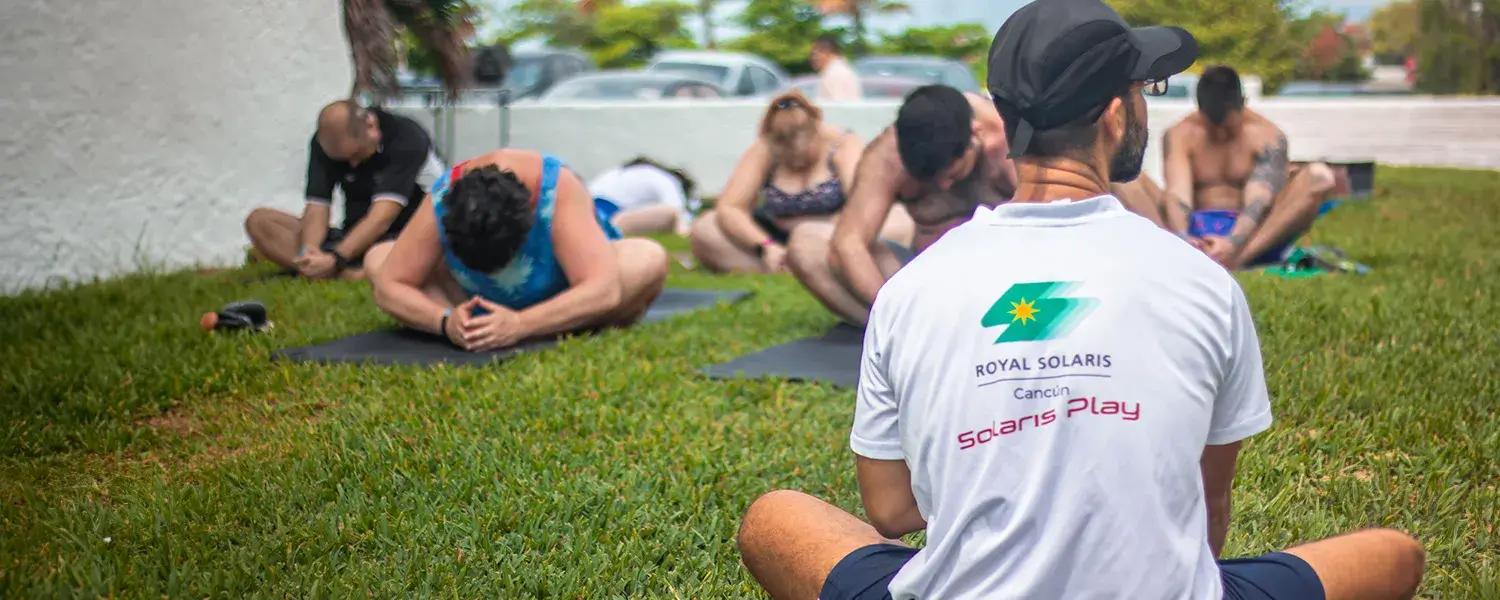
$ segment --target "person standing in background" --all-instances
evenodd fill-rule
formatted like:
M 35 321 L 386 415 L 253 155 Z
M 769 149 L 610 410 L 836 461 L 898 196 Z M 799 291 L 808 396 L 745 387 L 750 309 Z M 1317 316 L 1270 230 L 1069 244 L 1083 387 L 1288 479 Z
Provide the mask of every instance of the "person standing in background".
M 816 100 L 823 102 L 857 101 L 864 96 L 858 76 L 843 55 L 839 42 L 835 37 L 825 34 L 814 41 L 809 57 L 809 62 L 813 69 L 819 73 L 819 83 Z

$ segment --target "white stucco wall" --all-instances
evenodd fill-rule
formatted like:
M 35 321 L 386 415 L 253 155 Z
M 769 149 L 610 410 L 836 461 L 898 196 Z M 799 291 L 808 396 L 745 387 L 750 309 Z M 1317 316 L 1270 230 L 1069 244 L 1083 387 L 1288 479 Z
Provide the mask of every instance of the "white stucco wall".
M 509 146 L 555 153 L 588 178 L 641 153 L 684 167 L 699 181 L 703 195 L 716 195 L 728 177 L 740 153 L 749 145 L 765 105 L 763 101 L 734 100 L 709 102 L 665 102 L 600 105 L 517 105 L 510 109 Z M 1372 160 L 1387 164 L 1465 167 L 1500 169 L 1500 99 L 1413 98 L 1371 99 L 1260 99 L 1250 105 L 1286 130 L 1293 159 Z M 456 109 L 452 149 L 455 158 L 468 158 L 500 147 L 500 114 L 497 108 L 466 107 Z M 847 127 L 869 140 L 894 119 L 898 101 L 826 105 L 825 115 L 830 122 Z M 1145 171 L 1160 181 L 1160 133 L 1193 108 L 1189 101 L 1165 100 L 1150 103 L 1151 144 Z M 430 109 L 402 109 L 431 128 L 435 117 Z
M 0 291 L 9 292 L 59 281 L 120 274 L 146 265 L 168 267 L 242 260 L 247 241 L 241 222 L 250 209 L 263 203 L 297 210 L 301 203 L 307 144 L 319 107 L 349 91 L 350 71 L 338 1 L 258 0 L 253 2 L 24 0 L 0 2 L 0 205 Z

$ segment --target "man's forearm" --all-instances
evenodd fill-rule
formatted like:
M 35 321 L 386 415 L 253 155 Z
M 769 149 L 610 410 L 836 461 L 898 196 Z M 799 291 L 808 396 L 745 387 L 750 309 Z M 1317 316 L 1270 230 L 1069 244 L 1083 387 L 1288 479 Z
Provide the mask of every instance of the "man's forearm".
M 315 204 L 308 204 L 305 208 L 301 220 L 301 229 L 299 253 L 303 249 L 318 249 L 326 239 L 329 227 L 329 205 Z
M 835 239 L 833 251 L 838 255 L 837 266 L 848 283 L 854 295 L 868 306 L 873 304 L 879 290 L 885 282 L 885 278 L 875 261 L 867 243 L 862 243 L 858 240 Z
M 1219 557 L 1222 553 L 1231 519 L 1231 500 L 1227 496 L 1216 499 L 1212 497 L 1207 498 L 1208 526 L 1209 543 L 1215 559 Z
M 1239 214 L 1232 229 L 1227 237 L 1236 248 L 1241 248 L 1257 230 L 1269 211 L 1272 199 L 1272 193 L 1269 189 L 1257 185 L 1246 188 L 1244 209 Z
M 519 316 L 525 328 L 527 337 L 551 335 L 575 330 L 581 327 L 597 322 L 598 318 L 618 308 L 622 302 L 623 292 L 617 279 L 605 282 L 594 282 L 572 287 L 548 300 L 521 311 Z
M 1188 233 L 1193 206 L 1177 192 L 1168 189 L 1164 194 L 1164 210 L 1167 226 L 1175 233 L 1182 235 Z
M 343 257 L 351 260 L 361 256 L 379 239 L 389 231 L 391 225 L 394 221 L 396 215 L 375 214 L 372 212 L 359 222 L 337 245 L 335 249 Z
M 387 281 L 376 285 L 374 296 L 377 306 L 409 327 L 430 333 L 441 334 L 440 330 L 442 313 L 447 307 L 435 301 L 419 288 L 396 281 Z

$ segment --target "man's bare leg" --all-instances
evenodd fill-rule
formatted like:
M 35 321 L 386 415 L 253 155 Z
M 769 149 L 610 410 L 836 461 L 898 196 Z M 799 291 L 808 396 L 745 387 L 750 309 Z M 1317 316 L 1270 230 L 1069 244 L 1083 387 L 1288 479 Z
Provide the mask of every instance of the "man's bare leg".
M 859 548 L 880 543 L 898 543 L 883 537 L 871 526 L 845 511 L 811 496 L 795 491 L 775 491 L 760 497 L 749 508 L 742 521 L 737 540 L 742 560 L 751 574 L 773 599 L 811 600 L 818 596 L 829 574 L 842 559 Z
M 245 229 L 255 250 L 267 259 L 284 268 L 295 269 L 294 263 L 300 244 L 301 221 L 299 217 L 278 210 L 267 208 L 256 208 L 247 216 L 245 223 Z
M 1150 220 L 1159 227 L 1166 229 L 1166 223 L 1162 203 L 1162 190 L 1147 174 L 1143 173 L 1133 181 L 1126 183 L 1111 183 L 1111 191 L 1128 210 Z
M 615 240 L 612 244 L 621 274 L 622 299 L 620 307 L 600 318 L 594 326 L 627 326 L 640 320 L 663 289 L 668 273 L 669 254 L 661 245 L 653 240 L 641 238 Z
M 694 257 L 715 272 L 764 272 L 764 264 L 752 249 L 746 249 L 739 246 L 725 233 L 719 223 L 717 211 L 710 210 L 701 215 L 695 222 L 690 233 L 690 244 Z
M 1371 529 L 1294 547 L 1285 551 L 1302 559 L 1312 567 L 1322 582 L 1327 600 L 1405 600 L 1413 597 L 1422 579 L 1425 566 L 1425 552 L 1419 542 L 1404 533 L 1386 529 Z
M 1332 169 L 1323 162 L 1309 164 L 1294 175 L 1273 202 L 1265 221 L 1261 224 L 1236 256 L 1237 266 L 1244 266 L 1271 249 L 1290 243 L 1308 231 L 1318 216 L 1318 211 L 1333 189 L 1335 181 Z
M 678 208 L 668 205 L 654 205 L 620 212 L 610 220 L 624 236 L 634 236 L 675 232 L 679 214 Z
M 788 268 L 795 276 L 828 310 L 847 322 L 863 327 L 869 319 L 870 307 L 853 294 L 846 279 L 828 263 L 834 225 L 826 223 L 808 223 L 799 226 L 794 230 L 788 244 Z M 884 276 L 888 279 L 903 266 L 890 248 L 878 239 L 871 247 L 871 253 Z

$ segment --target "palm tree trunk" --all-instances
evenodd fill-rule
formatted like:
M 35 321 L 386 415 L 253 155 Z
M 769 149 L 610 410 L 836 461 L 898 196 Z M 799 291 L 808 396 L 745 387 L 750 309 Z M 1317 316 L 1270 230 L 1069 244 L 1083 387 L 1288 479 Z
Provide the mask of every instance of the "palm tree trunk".
M 850 6 L 850 16 L 852 20 L 852 24 L 854 36 L 853 46 L 854 54 L 859 55 L 866 53 L 865 29 L 863 19 L 864 13 L 864 5 L 859 2 L 853 2 Z
M 395 45 L 396 32 L 394 20 L 383 0 L 345 0 L 343 7 L 345 31 L 349 43 L 354 72 L 353 87 L 351 97 L 368 92 L 379 101 L 396 92 L 398 85 L 396 74 L 397 60 Z
M 715 7 L 715 0 L 699 0 L 698 5 L 698 10 L 703 26 L 704 47 L 708 49 L 716 49 L 714 34 L 713 10 Z

